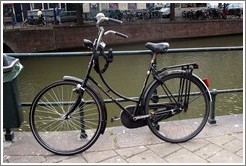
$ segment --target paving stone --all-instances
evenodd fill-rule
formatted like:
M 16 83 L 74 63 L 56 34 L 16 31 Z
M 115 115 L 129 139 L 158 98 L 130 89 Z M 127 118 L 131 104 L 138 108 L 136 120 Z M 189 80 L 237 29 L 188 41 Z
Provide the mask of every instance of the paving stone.
M 125 159 L 133 156 L 147 150 L 148 149 L 144 146 L 136 146 L 138 147 L 133 147 L 120 149 L 114 150 L 124 159 Z
M 115 156 L 117 156 L 116 152 L 112 150 L 108 150 L 110 151 L 93 152 L 86 152 L 81 155 L 85 158 L 87 162 L 91 163 L 95 163 L 100 162 L 107 159 L 111 158 Z
M 119 148 L 132 147 L 146 145 L 155 144 L 163 142 L 163 141 L 155 136 L 146 125 L 145 127 L 143 127 L 135 129 L 128 129 L 124 127 L 122 127 L 114 128 L 113 131 L 115 134 L 117 138 L 117 144 Z
M 225 135 L 221 136 L 215 137 L 206 138 L 207 141 L 211 142 L 220 146 L 221 146 L 233 140 L 234 138 L 235 140 L 235 138 L 229 135 Z
M 70 157 L 67 159 L 65 159 L 59 162 L 60 163 L 87 163 L 87 162 L 81 155 L 77 155 L 75 156 Z
M 242 114 L 235 114 L 235 115 L 217 116 L 216 117 L 216 121 L 217 121 L 215 125 L 211 125 L 207 123 L 205 127 L 203 129 L 196 137 L 197 138 L 202 138 L 215 137 L 222 136 L 226 134 L 229 134 L 241 132 L 243 131 L 243 118 Z
M 104 134 L 99 136 L 98 140 L 88 149 L 87 148 L 87 152 L 99 151 L 106 150 L 112 150 L 117 148 L 115 137 L 117 136 L 110 134 L 110 129 L 111 131 L 110 127 L 108 130 L 107 128 Z
M 212 156 L 213 155 L 214 155 L 218 152 L 222 150 L 223 149 L 219 146 L 215 144 L 211 143 L 210 143 L 205 146 L 201 148 L 194 152 L 195 154 L 205 159 L 207 159 L 207 158 Z
M 42 146 L 38 144 L 38 143 L 33 136 L 31 132 L 15 132 L 15 138 L 10 147 L 8 147 L 4 149 L 4 153 L 5 155 L 16 156 L 44 156 L 51 155 L 53 154 L 42 147 Z
M 240 140 L 243 140 L 243 132 L 239 133 L 235 133 L 230 136 L 232 136 Z
M 12 141 L 3 141 L 3 149 L 7 149 L 8 148 L 12 145 Z
M 69 159 L 69 156 L 65 156 L 55 155 L 48 155 L 50 156 L 46 156 L 46 162 L 49 163 L 54 163 L 61 162 L 63 160 Z
M 234 153 L 242 149 L 243 149 L 243 140 L 240 140 L 236 139 L 234 140 L 233 140 L 221 146 L 223 147 L 223 148 L 233 153 Z
M 227 163 L 225 164 L 232 163 L 243 163 L 243 158 L 236 155 L 228 151 L 224 150 L 222 150 L 211 157 L 206 160 L 208 160 L 213 163 Z
M 164 159 L 170 163 L 206 163 L 207 161 L 187 150 L 185 149 L 181 149 L 165 157 Z
M 243 154 L 243 148 L 241 151 L 240 149 L 237 153 L 236 151 L 236 155 L 241 156 L 239 157 L 244 157 Z
M 127 159 L 126 160 L 130 163 L 165 163 L 167 162 L 160 157 L 151 151 L 149 150 L 147 151 L 146 151 L 137 155 L 134 156 Z
M 105 160 L 99 163 L 127 163 L 126 160 L 125 160 L 120 156 L 117 156 L 113 157 L 109 159 Z
M 189 151 L 193 151 L 192 152 L 198 149 L 199 149 L 204 146 L 210 143 L 206 140 L 204 139 L 199 139 L 193 138 L 193 139 L 183 143 L 180 143 L 179 145 L 189 150 Z
M 163 143 L 162 144 L 158 144 L 152 145 L 147 146 L 148 148 L 156 154 L 160 156 L 161 157 L 163 157 L 172 153 L 182 148 L 179 144 Z
M 8 162 L 11 163 L 42 163 L 46 161 L 45 157 L 43 156 L 11 156 L 8 158 Z

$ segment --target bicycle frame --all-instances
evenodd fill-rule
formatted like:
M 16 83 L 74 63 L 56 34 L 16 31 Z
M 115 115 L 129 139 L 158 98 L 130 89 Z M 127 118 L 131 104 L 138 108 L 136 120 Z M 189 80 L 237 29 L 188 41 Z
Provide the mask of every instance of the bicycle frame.
M 151 74 L 155 64 L 155 60 L 154 60 L 156 56 L 154 55 L 151 61 L 151 63 L 149 69 L 146 74 L 145 80 L 144 80 L 142 89 L 141 90 L 140 95 L 138 99 L 134 99 L 124 96 L 113 89 L 106 81 L 103 76 L 101 72 L 99 72 L 99 74 L 100 78 L 103 83 L 107 88 L 107 90 L 104 90 L 100 84 L 90 76 L 91 69 L 89 69 L 87 74 L 85 78 L 84 77 L 85 83 L 89 80 L 95 84 L 104 94 L 108 97 L 120 108 L 124 111 L 126 111 L 126 112 L 129 116 L 133 118 L 134 116 L 138 115 L 140 106 L 141 108 L 141 102 L 143 99 L 145 90 L 146 90 L 148 79 L 149 81 L 150 74 L 150 72 Z M 135 102 L 136 104 L 135 110 L 134 111 L 132 115 L 128 110 L 127 110 L 114 98 L 110 95 L 110 91 L 111 92 L 117 96 L 124 99 L 128 101 Z M 90 66 L 89 68 L 91 68 Z
M 78 105 L 79 105 L 83 95 L 83 91 L 89 80 L 108 97 L 122 110 L 132 119 L 135 121 L 141 119 L 147 118 L 152 115 L 141 115 L 141 108 L 145 107 L 142 105 L 145 93 L 148 86 L 147 84 L 150 78 L 150 74 L 155 79 L 160 80 L 159 75 L 167 70 L 180 67 L 187 72 L 187 76 L 188 75 L 192 74 L 193 69 L 199 66 L 194 63 L 184 64 L 163 68 L 157 71 L 157 65 L 156 60 L 157 54 L 152 51 L 150 64 L 145 77 L 142 88 L 140 92 L 138 99 L 134 99 L 124 96 L 116 91 L 108 84 L 104 78 L 100 69 L 99 61 L 98 57 L 100 53 L 98 53 L 98 49 L 102 47 L 103 50 L 106 44 L 102 40 L 103 36 L 109 33 L 119 33 L 111 30 L 105 32 L 104 28 L 99 26 L 100 22 L 105 20 L 104 18 L 97 20 L 97 27 L 99 32 L 98 37 L 94 41 L 94 43 L 90 46 L 92 50 L 92 54 L 89 63 L 86 73 L 80 86 L 78 86 L 76 91 L 79 93 L 79 97 L 71 108 L 66 115 L 66 117 L 73 112 Z M 110 94 L 110 92 L 119 97 L 131 102 L 135 102 L 136 104 L 133 113 L 130 112 L 124 107 L 114 98 Z M 183 94 L 183 90 L 185 90 L 185 103 L 188 103 L 189 99 L 189 82 L 180 82 L 181 87 L 180 88 L 181 90 L 179 95 Z M 102 82 L 106 86 L 107 90 L 103 89 L 103 87 L 91 76 L 91 72 L 93 67 L 99 75 Z M 167 90 L 167 96 L 170 100 L 174 99 L 173 95 Z M 188 104 L 185 105 L 186 109 L 188 108 Z M 174 101 L 177 103 L 179 101 Z

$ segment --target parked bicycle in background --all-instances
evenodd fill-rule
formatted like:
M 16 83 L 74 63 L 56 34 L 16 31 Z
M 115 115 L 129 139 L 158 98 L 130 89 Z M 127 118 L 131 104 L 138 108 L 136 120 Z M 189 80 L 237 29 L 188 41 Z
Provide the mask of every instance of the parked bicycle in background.
M 46 21 L 45 21 L 43 16 L 42 16 L 39 18 L 32 16 L 31 17 L 26 19 L 22 24 L 22 26 L 31 26 L 29 25 L 41 26 L 46 25 Z

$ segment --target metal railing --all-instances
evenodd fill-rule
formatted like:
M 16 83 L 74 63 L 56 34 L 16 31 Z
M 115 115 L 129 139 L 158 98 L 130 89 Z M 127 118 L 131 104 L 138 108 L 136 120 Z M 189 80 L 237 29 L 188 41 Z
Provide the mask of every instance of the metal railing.
M 215 113 L 216 102 L 216 98 L 218 94 L 233 93 L 243 92 L 243 88 L 238 88 L 240 89 L 230 89 L 220 90 L 214 89 L 210 91 L 210 92 L 212 99 L 211 110 L 210 115 L 208 121 L 208 123 L 212 124 L 216 124 Z M 30 102 L 23 102 L 22 101 L 21 106 L 26 107 L 31 106 L 32 103 Z M 126 102 L 130 101 L 122 98 L 118 98 L 114 100 L 117 100 L 115 101 L 122 102 Z M 110 99 L 104 99 L 104 102 L 107 103 L 112 103 L 114 102 Z M 139 98 L 137 97 L 130 97 L 130 99 L 138 100 L 137 99 Z M 66 105 L 67 104 L 71 104 L 71 102 L 63 102 L 62 104 Z M 51 103 L 49 104 L 55 105 L 59 105 L 58 103 L 54 102 L 55 103 Z M 193 94 L 196 95 L 198 94 Z
M 216 98 L 218 94 L 233 93 L 243 92 L 243 88 L 238 88 L 240 89 L 232 89 L 220 90 L 214 89 L 210 91 L 210 93 L 212 98 L 212 102 L 210 115 L 208 121 L 208 123 L 212 124 L 216 124 L 215 113 L 216 102 Z
M 68 56 L 89 56 L 93 53 L 91 52 L 45 52 L 43 53 L 6 53 L 7 55 L 15 57 L 58 57 L 63 56 L 61 57 Z M 234 51 L 243 50 L 243 46 L 232 46 L 230 47 L 211 47 L 193 48 L 178 48 L 168 49 L 167 53 L 176 53 L 195 52 L 203 52 L 222 51 Z M 113 55 L 144 55 L 149 54 L 152 52 L 149 50 L 134 50 L 132 51 L 113 51 Z
M 63 56 L 61 57 L 68 56 L 89 56 L 93 53 L 91 52 L 51 52 L 43 53 L 6 53 L 7 55 L 15 57 L 58 57 Z M 234 51 L 243 50 L 243 46 L 233 46 L 231 47 L 212 47 L 192 48 L 184 48 L 168 49 L 167 53 L 175 53 L 194 52 L 200 52 L 221 51 Z M 210 118 L 209 116 L 208 122 L 211 124 L 216 124 L 215 115 L 216 97 L 218 94 L 233 93 L 243 92 L 243 88 L 238 88 L 240 89 L 230 89 L 220 90 L 214 89 L 210 91 L 210 93 L 212 97 L 212 109 L 210 113 Z M 114 55 L 142 55 L 149 54 L 152 52 L 149 50 L 135 50 L 133 51 L 114 51 Z M 22 102 L 21 104 L 23 107 L 30 106 L 31 106 L 31 102 Z M 119 102 L 125 102 L 128 101 L 122 98 L 115 99 Z M 104 102 L 107 103 L 111 103 L 114 102 L 110 99 L 105 99 Z M 137 99 L 137 97 L 130 97 L 133 99 Z

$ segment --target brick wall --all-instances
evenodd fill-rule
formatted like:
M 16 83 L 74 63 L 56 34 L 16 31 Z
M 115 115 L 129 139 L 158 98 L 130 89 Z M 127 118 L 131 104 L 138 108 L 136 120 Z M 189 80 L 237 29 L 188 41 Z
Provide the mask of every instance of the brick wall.
M 104 40 L 108 45 L 113 44 L 118 44 L 130 42 L 157 41 L 178 38 L 203 37 L 221 35 L 236 34 L 243 33 L 243 19 L 235 19 L 233 20 L 223 20 L 201 21 L 173 22 L 158 22 L 136 23 L 131 23 L 122 25 L 110 24 L 105 25 L 104 27 L 106 30 L 110 29 L 118 31 L 126 34 L 130 37 L 127 39 L 121 39 L 120 37 L 111 35 L 105 37 Z M 34 30 L 21 29 L 13 30 L 5 30 L 4 32 L 3 39 L 4 43 L 10 47 L 14 52 L 33 52 L 67 48 L 82 47 L 82 42 L 84 38 L 89 39 L 93 41 L 97 34 L 97 30 L 95 26 L 60 26 Z

